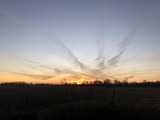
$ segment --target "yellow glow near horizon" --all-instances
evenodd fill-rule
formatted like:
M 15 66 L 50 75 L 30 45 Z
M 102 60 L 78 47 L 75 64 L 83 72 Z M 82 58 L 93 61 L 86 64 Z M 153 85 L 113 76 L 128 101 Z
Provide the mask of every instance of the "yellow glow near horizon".
M 78 83 L 76 84 L 80 85 L 84 83 L 85 81 L 89 81 L 87 80 L 82 78 L 76 82 Z

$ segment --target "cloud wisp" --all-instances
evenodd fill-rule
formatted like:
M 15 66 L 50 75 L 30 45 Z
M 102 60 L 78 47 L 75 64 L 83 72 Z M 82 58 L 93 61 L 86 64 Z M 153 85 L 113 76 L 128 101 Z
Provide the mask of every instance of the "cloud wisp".
M 103 30 L 100 34 L 98 40 L 96 41 L 97 45 L 97 56 L 95 60 L 97 64 L 98 69 L 104 69 L 105 67 L 105 59 L 104 52 L 105 48 L 104 37 L 104 28 Z

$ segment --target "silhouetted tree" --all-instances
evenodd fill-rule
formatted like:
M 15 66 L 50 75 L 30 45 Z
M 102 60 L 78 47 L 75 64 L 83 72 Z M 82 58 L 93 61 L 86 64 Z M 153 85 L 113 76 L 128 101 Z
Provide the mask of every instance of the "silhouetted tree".
M 114 79 L 114 84 L 116 85 L 120 85 L 122 83 L 120 81 L 116 79 L 115 81 Z
M 62 85 L 67 85 L 66 79 L 64 79 L 60 81 Z
M 109 79 L 105 79 L 104 81 L 104 85 L 111 85 L 111 80 Z
M 83 81 L 82 83 L 83 85 L 87 85 L 91 83 L 88 81 Z
M 143 83 L 148 83 L 148 81 L 147 80 L 143 80 Z
M 102 85 L 103 83 L 103 82 L 99 80 L 96 80 L 92 83 L 95 85 Z
M 125 85 L 129 84 L 128 83 L 128 79 L 124 79 L 122 83 Z

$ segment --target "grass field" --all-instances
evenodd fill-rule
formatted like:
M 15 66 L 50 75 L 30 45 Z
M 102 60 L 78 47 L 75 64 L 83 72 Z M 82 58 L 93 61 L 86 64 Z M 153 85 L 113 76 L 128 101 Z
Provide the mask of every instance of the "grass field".
M 156 87 L 118 87 L 96 86 L 72 86 L 70 85 L 66 86 L 58 85 L 60 86 L 42 85 L 2 85 L 0 88 L 0 120 L 79 120 L 98 119 L 121 120 L 127 119 L 128 120 L 136 120 L 140 119 L 145 120 L 160 120 L 160 88 Z

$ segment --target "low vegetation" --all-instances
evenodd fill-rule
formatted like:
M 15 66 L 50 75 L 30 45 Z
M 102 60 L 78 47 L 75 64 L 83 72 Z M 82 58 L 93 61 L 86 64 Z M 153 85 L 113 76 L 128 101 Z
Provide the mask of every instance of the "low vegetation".
M 139 119 L 148 120 L 160 120 L 160 86 L 151 84 L 147 83 L 147 85 L 128 85 L 123 86 L 110 84 L 104 85 L 94 84 L 96 85 L 53 85 L 37 84 L 15 83 L 4 83 L 0 85 L 0 120 L 84 120 L 95 119 L 128 120 L 135 120 Z

